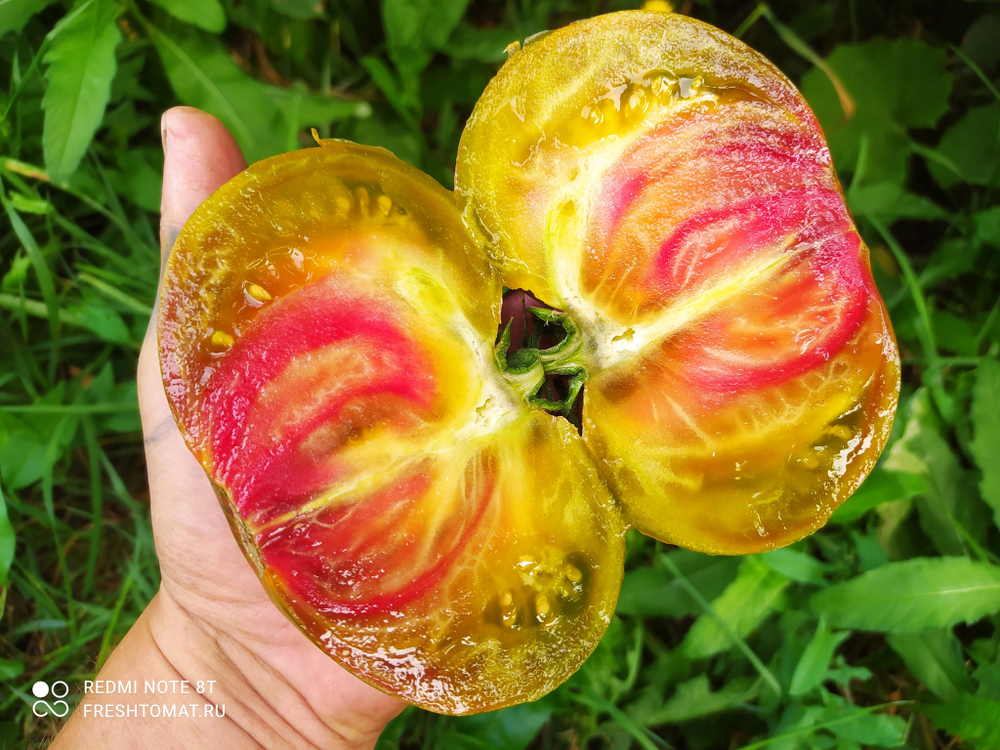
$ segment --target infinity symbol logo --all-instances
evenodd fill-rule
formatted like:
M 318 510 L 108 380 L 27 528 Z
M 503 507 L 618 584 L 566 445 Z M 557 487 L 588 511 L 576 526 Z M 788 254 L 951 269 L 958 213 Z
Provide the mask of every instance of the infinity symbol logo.
M 40 717 L 51 715 L 61 718 L 65 717 L 69 712 L 69 707 L 67 702 L 63 700 L 54 700 L 51 704 L 44 699 L 51 694 L 53 698 L 60 699 L 65 697 L 69 691 L 68 684 L 62 680 L 54 682 L 51 687 L 44 681 L 37 681 L 32 685 L 32 694 L 38 699 L 31 708 L 35 716 Z M 60 712 L 57 707 L 62 708 Z

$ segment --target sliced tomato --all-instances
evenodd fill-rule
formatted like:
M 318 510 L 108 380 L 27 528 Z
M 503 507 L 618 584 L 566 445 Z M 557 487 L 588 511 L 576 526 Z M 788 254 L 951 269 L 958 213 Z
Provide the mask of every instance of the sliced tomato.
M 465 714 L 538 698 L 567 678 L 595 647 L 611 618 L 622 575 L 624 520 L 576 434 L 565 421 L 528 409 L 495 369 L 493 347 L 499 318 L 501 285 L 483 256 L 475 256 L 453 200 L 431 180 L 381 150 L 332 143 L 254 165 L 198 209 L 178 240 L 166 269 L 159 334 L 168 398 L 187 439 L 217 489 L 239 541 L 267 588 L 305 634 L 363 680 L 431 710 Z M 268 196 L 270 211 L 255 211 L 260 191 Z
M 636 528 L 666 541 L 713 553 L 745 553 L 788 543 L 816 529 L 863 478 L 886 439 L 899 384 L 898 352 L 868 265 L 868 253 L 850 220 L 822 133 L 799 92 L 771 65 L 741 44 L 690 18 L 642 12 L 615 14 L 559 30 L 517 52 L 491 83 L 464 132 L 456 181 L 468 220 L 512 287 L 528 288 L 547 304 L 560 308 L 586 330 L 583 436 Z
M 316 644 L 367 682 L 431 710 L 467 714 L 537 698 L 567 678 L 592 651 L 610 621 L 621 580 L 625 524 L 669 542 L 712 553 L 750 553 L 789 543 L 818 527 L 864 478 L 887 440 L 899 387 L 898 352 L 868 265 L 867 249 L 852 225 L 821 132 L 805 101 L 776 68 L 737 40 L 695 20 L 672 14 L 627 11 L 576 24 L 515 50 L 474 110 L 460 142 L 455 196 L 382 150 L 336 142 L 255 164 L 201 206 L 179 237 L 164 274 L 158 332 L 167 397 L 189 445 L 216 488 L 239 542 L 274 599 Z M 568 332 L 556 347 L 510 356 L 495 349 L 502 286 L 529 291 Z M 528 392 L 554 375 L 585 379 L 582 437 L 568 422 L 527 406 L 552 404 Z

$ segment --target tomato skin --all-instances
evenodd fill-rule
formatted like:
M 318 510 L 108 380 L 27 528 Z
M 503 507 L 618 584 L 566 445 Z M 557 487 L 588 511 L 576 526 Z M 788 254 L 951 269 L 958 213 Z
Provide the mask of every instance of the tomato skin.
M 493 347 L 500 313 L 500 279 L 468 239 L 452 198 L 432 180 L 380 150 L 327 141 L 322 147 L 257 163 L 202 204 L 179 237 L 165 270 L 159 325 L 161 361 L 168 399 L 187 442 L 206 470 L 240 545 L 275 602 L 321 648 L 366 682 L 436 712 L 471 713 L 535 699 L 563 682 L 593 650 L 611 619 L 622 577 L 625 521 L 577 434 L 566 422 L 520 403 L 495 367 Z
M 664 541 L 715 554 L 745 554 L 787 544 L 815 530 L 864 479 L 888 438 L 899 389 L 899 360 L 891 326 L 871 276 L 867 251 L 851 221 L 820 128 L 800 93 L 773 65 L 732 37 L 684 16 L 636 11 L 601 16 L 560 29 L 514 53 L 484 93 L 462 137 L 456 183 L 467 224 L 503 273 L 507 286 L 528 288 L 543 301 L 566 312 L 588 335 L 583 437 L 635 528 Z

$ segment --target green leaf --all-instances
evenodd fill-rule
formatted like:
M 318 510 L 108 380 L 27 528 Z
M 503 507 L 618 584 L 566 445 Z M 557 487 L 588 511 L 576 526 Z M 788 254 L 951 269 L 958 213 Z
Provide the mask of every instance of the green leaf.
M 922 474 L 891 471 L 880 464 L 876 467 L 852 496 L 834 511 L 829 522 L 845 524 L 851 523 L 884 503 L 905 500 L 927 490 L 927 482 Z
M 225 11 L 219 0 L 150 0 L 179 20 L 196 26 L 206 31 L 217 34 L 222 32 L 226 26 L 226 16 Z
M 826 583 L 824 576 L 825 566 L 815 558 L 805 553 L 787 547 L 760 554 L 757 558 L 770 568 L 791 580 L 807 583 L 822 585 Z
M 850 210 L 856 215 L 874 215 L 890 221 L 905 218 L 909 218 L 925 220 L 940 219 L 946 220 L 950 218 L 950 213 L 926 198 L 909 192 L 898 185 L 888 182 L 867 183 L 848 191 L 847 196 Z
M 77 168 L 103 118 L 116 69 L 115 48 L 122 37 L 115 20 L 119 5 L 113 0 L 88 0 L 60 22 L 49 35 L 51 46 L 44 59 L 48 66 L 46 74 L 47 84 L 43 101 L 44 110 L 43 145 L 46 168 L 52 182 L 59 184 L 65 181 Z
M 13 192 L 10 196 L 10 202 L 12 207 L 20 213 L 28 213 L 38 215 L 44 215 L 52 212 L 52 205 L 46 200 L 30 198 L 18 192 Z
M 928 160 L 928 167 L 935 179 L 944 187 L 950 187 L 962 180 L 971 184 L 996 187 L 1000 185 L 1000 145 L 998 137 L 1000 130 L 1000 102 L 970 109 L 962 118 L 947 130 L 938 145 L 937 152 L 945 157 L 958 168 L 960 175 L 932 160 Z
M 996 525 L 1000 528 L 1000 407 L 1000 362 L 991 358 L 984 358 L 977 369 L 971 409 L 971 415 L 974 432 L 974 438 L 969 447 L 982 473 L 980 489 L 983 498 L 993 510 Z
M 118 313 L 108 307 L 98 304 L 78 304 L 66 307 L 66 313 L 75 325 L 83 327 L 97 335 L 102 340 L 114 343 L 127 343 L 130 339 L 128 328 Z
M 989 245 L 995 248 L 1000 248 L 1000 206 L 995 206 L 991 208 L 977 212 L 972 215 L 974 228 L 974 238 L 976 243 Z
M 1000 702 L 962 692 L 956 700 L 940 705 L 920 705 L 920 710 L 932 721 L 935 726 L 952 734 L 961 736 L 967 743 L 974 743 L 978 750 L 1000 750 Z
M 370 55 L 364 57 L 360 60 L 362 66 L 369 74 L 390 105 L 395 109 L 405 123 L 410 126 L 411 130 L 418 131 L 419 127 L 414 118 L 414 113 L 420 111 L 420 103 L 415 91 L 407 90 L 406 86 L 399 82 L 385 63 L 378 56 Z
M 671 572 L 662 566 L 657 559 L 652 566 L 640 567 L 629 571 L 625 574 L 616 610 L 619 614 L 647 616 L 680 617 L 701 614 L 701 608 Z M 710 556 L 684 550 L 674 550 L 667 554 L 690 583 L 709 601 L 720 595 L 736 576 L 741 558 Z
M 941 433 L 941 427 L 932 407 L 927 391 L 921 390 L 910 402 L 903 436 L 893 445 L 884 464 L 886 470 L 918 474 L 927 481 L 927 491 L 916 500 L 920 515 L 921 527 L 934 543 L 939 552 L 946 555 L 961 555 L 966 552 L 955 523 L 960 523 L 966 529 L 976 529 L 976 521 L 969 515 L 976 511 L 976 505 L 960 491 L 964 474 L 956 457 Z
M 42 477 L 46 469 L 45 456 L 45 444 L 31 432 L 19 424 L 15 429 L 0 429 L 0 480 L 10 488 L 19 489 L 35 482 Z
M 24 672 L 24 663 L 16 660 L 0 659 L 0 681 L 6 682 L 17 678 Z
M 932 127 L 947 110 L 953 80 L 946 68 L 945 49 L 931 47 L 921 40 L 908 38 L 893 41 L 877 39 L 859 44 L 838 45 L 827 59 L 827 63 L 839 77 L 854 101 L 856 111 L 847 119 L 832 83 L 820 69 L 813 69 L 804 76 L 801 88 L 825 131 L 835 163 L 841 171 L 853 172 L 857 169 L 863 135 L 868 140 L 867 163 L 861 166 L 863 181 L 903 183 L 910 151 L 906 128 Z
M 910 560 L 888 564 L 816 593 L 810 600 L 811 609 L 836 627 L 892 632 L 914 632 L 951 626 L 959 622 L 973 622 L 1000 609 L 1000 568 L 964 558 L 915 558 Z
M 961 692 L 973 692 L 974 686 L 966 668 L 961 645 L 950 629 L 936 629 L 918 633 L 892 633 L 887 638 L 889 645 L 898 653 L 914 676 L 936 695 L 944 701 L 956 700 Z
M 118 152 L 118 170 L 108 170 L 109 181 L 116 192 L 124 198 L 150 212 L 158 213 L 160 208 L 163 158 L 161 149 L 135 148 Z
M 461 734 L 485 741 L 487 746 L 496 750 L 523 750 L 532 740 L 553 712 L 551 705 L 544 700 L 518 705 L 496 711 L 458 719 L 454 723 L 455 727 Z
M 518 40 L 518 34 L 510 27 L 499 26 L 487 28 L 481 28 L 464 23 L 460 23 L 451 35 L 444 48 L 444 52 L 454 59 L 477 61 L 487 63 L 498 63 L 504 61 L 506 48 L 513 42 Z
M 16 542 L 16 535 L 8 515 L 6 501 L 0 487 L 0 586 L 6 586 L 8 582 L 8 573 L 13 560 Z
M 937 341 L 939 348 L 965 356 L 973 357 L 977 355 L 979 347 L 977 340 L 981 322 L 971 318 L 957 316 L 945 311 L 934 311 L 933 322 L 936 343 Z
M 11 31 L 20 32 L 30 18 L 48 6 L 55 2 L 55 0 L 0 0 L 0 37 Z
M 823 720 L 831 722 L 828 729 L 837 736 L 868 746 L 873 746 L 894 748 L 902 744 L 906 730 L 906 722 L 902 717 L 868 711 L 852 704 L 838 696 L 830 695 L 827 699 L 830 703 L 824 712 Z
M 778 604 L 789 581 L 786 577 L 775 572 L 754 557 L 744 559 L 736 578 L 717 599 L 712 602 L 712 608 L 716 616 L 721 619 L 736 636 L 741 638 L 753 631 Z M 710 612 L 701 614 L 685 637 L 681 647 L 687 657 L 693 659 L 706 658 L 736 645 L 728 633 Z
M 639 724 L 643 726 L 652 726 L 682 722 L 738 708 L 757 695 L 757 681 L 746 678 L 738 678 L 726 683 L 717 691 L 712 691 L 706 674 L 702 674 L 679 685 L 666 703 L 651 712 L 639 703 L 626 708 L 626 713 Z
M 263 83 L 246 74 L 231 58 L 220 39 L 189 27 L 179 26 L 173 29 L 149 27 L 151 35 L 163 62 L 172 87 L 183 102 L 207 111 L 217 117 L 229 128 L 250 162 L 293 149 L 298 146 L 297 133 L 305 126 L 324 127 L 335 120 L 350 116 L 365 117 L 372 111 L 366 102 L 351 102 L 310 92 L 300 87 L 285 89 Z
M 243 72 L 231 58 L 219 39 L 186 26 L 171 32 L 150 27 L 151 35 L 162 60 L 171 86 L 183 103 L 199 108 L 215 116 L 225 124 L 240 146 L 248 160 L 252 162 L 283 151 L 285 142 L 280 113 L 266 86 Z
M 407 69 L 417 72 L 423 70 L 430 61 L 434 51 L 442 49 L 464 14 L 470 0 L 384 0 L 382 10 L 385 32 L 391 59 L 399 69 Z
M 850 636 L 850 631 L 845 631 L 834 633 L 830 632 L 826 625 L 825 621 L 821 618 L 813 637 L 807 645 L 801 656 L 791 679 L 789 691 L 792 696 L 805 694 L 828 678 L 829 672 L 828 668 L 835 652 L 839 645 Z
M 977 63 L 982 67 L 988 68 L 1000 61 L 1000 46 L 996 42 L 1000 37 L 1000 13 L 994 12 L 985 14 L 972 23 L 965 33 L 962 43 L 962 50 Z
M 367 102 L 342 99 L 311 92 L 301 85 L 289 89 L 273 87 L 270 93 L 283 116 L 285 123 L 286 142 L 283 150 L 290 151 L 299 148 L 298 135 L 303 128 L 325 129 L 334 121 L 352 117 L 367 118 L 371 113 L 371 107 Z
M 978 689 L 976 693 L 978 696 L 991 699 L 996 701 L 1000 701 L 1000 665 L 983 662 L 979 664 L 972 677 L 978 682 Z

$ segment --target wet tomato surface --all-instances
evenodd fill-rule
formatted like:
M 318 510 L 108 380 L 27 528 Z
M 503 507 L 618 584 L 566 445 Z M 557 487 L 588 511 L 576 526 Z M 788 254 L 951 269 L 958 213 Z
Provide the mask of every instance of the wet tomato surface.
M 454 195 L 387 152 L 339 141 L 257 162 L 198 208 L 177 240 L 165 272 L 159 319 L 161 366 L 169 401 L 189 447 L 203 464 L 245 554 L 277 604 L 321 648 L 362 680 L 431 710 L 466 714 L 538 698 L 565 680 L 593 650 L 611 619 L 622 577 L 624 532 L 630 526 L 664 541 L 715 554 L 745 554 L 790 543 L 819 527 L 870 471 L 887 437 L 898 392 L 899 366 L 893 335 L 870 274 L 867 250 L 850 220 L 819 126 L 798 92 L 769 62 L 719 30 L 681 16 L 630 11 L 581 22 L 517 48 L 483 95 L 462 136 Z M 531 290 L 539 319 L 565 331 L 554 346 L 510 351 L 509 334 L 497 343 L 502 287 Z M 541 396 L 555 375 L 574 383 L 559 403 Z M 582 387 L 579 429 L 563 418 Z

